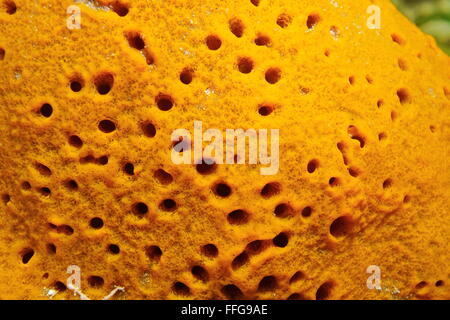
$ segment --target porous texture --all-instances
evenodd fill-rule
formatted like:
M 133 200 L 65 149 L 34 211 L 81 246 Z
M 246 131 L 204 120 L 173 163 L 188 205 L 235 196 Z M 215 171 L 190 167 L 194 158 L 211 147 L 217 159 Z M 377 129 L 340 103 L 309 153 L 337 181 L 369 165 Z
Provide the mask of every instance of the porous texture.
M 125 287 L 113 297 L 117 299 L 182 299 L 263 298 L 278 299 L 450 299 L 450 188 L 450 59 L 437 48 L 433 39 L 423 34 L 395 9 L 389 1 L 267 0 L 76 1 L 81 11 L 81 29 L 68 30 L 66 9 L 75 2 L 66 0 L 1 0 L 0 25 L 0 194 L 0 299 L 79 299 L 65 285 L 68 265 L 81 267 L 81 291 L 92 299 L 104 298 L 115 286 Z M 260 176 L 260 165 L 218 165 L 205 173 L 194 165 L 174 165 L 171 160 L 171 132 L 179 127 L 193 130 L 193 120 L 202 120 L 204 128 L 280 129 L 280 172 L 272 176 Z M 381 7 L 381 30 L 371 30 L 366 27 L 367 7 L 373 3 Z M 381 267 L 381 290 L 369 290 L 366 284 L 370 264 Z M 230 187 L 231 194 L 219 192 L 214 188 L 218 182 Z M 279 70 L 280 80 L 274 83 L 266 71 Z

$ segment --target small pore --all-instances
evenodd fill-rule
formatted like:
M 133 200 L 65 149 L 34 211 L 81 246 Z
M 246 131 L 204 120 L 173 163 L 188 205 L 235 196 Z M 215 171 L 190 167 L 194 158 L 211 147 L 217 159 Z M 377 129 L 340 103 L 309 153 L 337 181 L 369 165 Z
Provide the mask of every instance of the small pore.
M 176 210 L 177 208 L 177 203 L 172 199 L 165 199 L 160 203 L 159 208 L 164 211 L 171 212 Z
M 193 69 L 189 68 L 184 68 L 180 74 L 180 81 L 184 84 L 188 85 L 189 84 L 193 81 L 193 77 L 194 73 Z
M 397 96 L 401 104 L 411 103 L 411 97 L 408 90 L 404 88 L 402 88 L 397 91 Z
M 123 170 L 126 174 L 131 176 L 134 175 L 134 165 L 132 163 L 128 162 L 123 166 Z
M 240 72 L 246 74 L 250 73 L 253 69 L 254 65 L 253 60 L 247 57 L 243 57 L 238 59 L 237 65 Z
M 53 113 L 53 108 L 49 103 L 45 103 L 40 107 L 39 112 L 43 117 L 49 118 Z
M 267 116 L 271 114 L 274 110 L 274 107 L 270 105 L 264 104 L 266 105 L 260 105 L 258 111 L 258 113 L 262 116 Z
M 243 36 L 244 30 L 245 27 L 243 22 L 242 21 L 242 20 L 235 18 L 234 18 L 229 21 L 229 26 L 230 30 L 235 36 L 239 38 Z
M 333 288 L 335 285 L 333 281 L 328 281 L 324 283 L 317 289 L 316 294 L 316 300 L 324 300 L 329 299 L 330 296 Z
M 89 225 L 90 223 L 91 228 L 96 229 L 101 229 L 104 225 L 104 223 L 102 219 L 98 217 L 96 217 L 91 219 Z
M 35 166 L 36 169 L 41 175 L 46 176 L 51 176 L 52 172 L 48 167 L 41 163 L 36 163 Z
M 6 53 L 4 49 L 2 48 L 0 48 L 0 61 L 4 60 L 5 56 L 5 52 Z
M 305 209 L 304 207 L 301 213 L 302 216 L 306 218 L 310 217 L 312 214 L 312 208 L 310 206 L 306 206 Z
M 310 161 L 309 162 L 307 166 L 307 171 L 310 173 L 312 173 L 316 171 L 319 166 L 319 161 L 316 159 L 314 159 Z
M 10 0 L 6 0 L 5 2 L 4 0 L 4 5 L 6 9 L 6 12 L 10 15 L 15 14 L 17 10 L 17 7 L 14 1 Z
M 293 215 L 294 211 L 294 209 L 287 203 L 280 203 L 282 204 L 279 204 L 275 207 L 274 212 L 275 216 L 279 218 L 286 218 Z
M 111 90 L 113 86 L 114 82 L 114 77 L 111 73 L 107 72 L 102 72 L 97 75 L 94 79 L 94 84 L 96 87 L 98 93 L 102 95 L 104 95 L 108 94 Z
M 277 19 L 277 25 L 281 27 L 282 28 L 287 28 L 292 22 L 292 17 L 289 15 L 285 13 L 281 14 L 280 14 Z
M 392 183 L 392 179 L 386 179 L 383 183 L 383 189 L 387 189 L 391 187 L 393 182 Z
M 217 183 L 213 188 L 214 193 L 218 196 L 223 198 L 228 197 L 231 195 L 232 191 L 229 185 L 225 183 Z
M 116 255 L 120 253 L 120 247 L 118 245 L 114 244 L 110 244 L 109 246 L 108 244 L 108 252 L 114 255 Z
M 168 111 L 173 108 L 174 103 L 173 98 L 169 95 L 160 93 L 155 99 L 155 101 L 159 109 L 163 111 Z
M 172 287 L 173 292 L 178 295 L 181 296 L 189 296 L 190 294 L 190 288 L 185 284 L 181 282 L 175 282 Z
M 141 202 L 137 202 L 139 203 L 135 203 L 132 208 L 132 212 L 136 215 L 140 217 L 148 213 L 148 207 L 145 203 Z
M 244 297 L 243 293 L 237 286 L 232 284 L 229 284 L 222 287 L 221 291 L 222 293 L 227 299 L 232 300 L 239 300 L 243 298 Z M 255 1 L 257 0 L 253 0 L 251 1 Z
M 318 14 L 314 13 L 315 14 L 311 14 L 308 16 L 306 24 L 308 29 L 312 30 L 318 24 L 320 20 L 320 16 Z
M 408 66 L 406 61 L 402 59 L 398 59 L 398 65 L 401 70 L 406 71 L 408 70 Z
M 206 244 L 208 245 L 204 245 L 201 249 L 202 254 L 203 254 L 208 257 L 213 258 L 217 257 L 218 255 L 218 251 L 217 247 L 213 244 Z
M 197 172 L 202 175 L 209 175 L 215 172 L 217 168 L 217 166 L 213 159 L 208 159 L 204 158 L 201 163 L 197 164 L 196 167 Z
M 227 216 L 227 218 L 228 222 L 232 225 L 240 225 L 245 224 L 247 223 L 249 219 L 249 214 L 245 211 L 240 209 L 230 212 Z
M 191 272 L 194 277 L 199 280 L 203 282 L 207 282 L 209 280 L 209 276 L 207 271 L 206 269 L 202 267 L 197 265 L 197 266 L 192 267 Z
M 348 216 L 342 216 L 334 220 L 330 226 L 330 231 L 331 235 L 337 238 L 343 237 L 351 233 L 353 228 L 354 224 L 353 220 Z
M 21 255 L 21 259 L 23 264 L 28 264 L 31 259 L 34 255 L 34 250 L 30 248 L 26 248 L 22 250 L 20 254 Z
M 75 180 L 71 179 L 70 179 L 66 181 L 65 182 L 64 184 L 67 189 L 72 190 L 73 190 L 73 191 L 78 189 L 78 184 Z
M 85 84 L 83 78 L 79 75 L 74 75 L 70 80 L 70 88 L 73 92 L 77 92 L 76 93 L 81 91 Z
M 351 139 L 357 140 L 360 144 L 360 148 L 364 148 L 366 141 L 365 141 L 366 139 L 361 133 L 357 127 L 356 129 L 356 127 L 352 125 L 348 127 L 348 134 L 350 135 Z
M 144 135 L 151 138 L 155 137 L 157 131 L 155 125 L 150 122 L 146 122 L 142 124 L 142 128 Z
M 88 278 L 88 282 L 91 287 L 93 287 L 98 288 L 103 286 L 104 284 L 104 279 L 102 277 L 98 276 L 89 276 Z
M 288 233 L 282 232 L 281 233 L 277 235 L 277 236 L 273 238 L 273 244 L 277 247 L 283 248 L 287 246 L 289 241 L 289 238 L 287 234 Z
M 116 125 L 113 121 L 105 119 L 106 120 L 101 120 L 98 125 L 99 130 L 105 133 L 110 133 L 116 130 Z
M 155 246 L 157 245 L 153 245 L 146 248 L 146 254 L 149 259 L 156 262 L 160 260 L 163 253 L 159 246 Z
M 255 39 L 255 44 L 258 46 L 270 46 L 271 44 L 271 40 L 269 36 L 261 34 L 259 34 Z
M 52 243 L 48 243 L 46 246 L 47 250 L 50 254 L 56 254 L 57 249 L 56 245 Z
M 206 44 L 209 49 L 214 51 L 219 49 L 221 47 L 222 43 L 221 39 L 216 35 L 209 35 L 206 39 Z
M 154 172 L 154 178 L 158 180 L 160 184 L 165 185 L 172 183 L 173 179 L 172 175 L 162 169 L 159 169 Z
M 130 31 L 125 33 L 125 36 L 130 46 L 131 47 L 137 50 L 143 50 L 146 46 L 141 34 L 139 32 L 135 31 Z
M 298 271 L 290 278 L 289 283 L 291 284 L 295 283 L 305 278 L 305 274 L 303 272 L 299 271 Z
M 394 42 L 402 46 L 404 46 L 406 42 L 405 41 L 400 35 L 396 34 L 392 34 L 391 37 L 393 42 Z
M 70 145 L 78 149 L 79 149 L 83 146 L 83 142 L 80 137 L 76 135 L 73 135 L 69 137 L 68 141 Z
M 244 251 L 233 259 L 232 264 L 232 269 L 235 270 L 236 270 L 242 267 L 249 262 L 249 258 L 248 254 Z
M 277 289 L 278 285 L 277 280 L 275 276 L 266 276 L 259 282 L 258 287 L 258 292 L 262 292 L 273 291 Z
M 263 198 L 270 198 L 277 195 L 281 192 L 281 184 L 280 184 L 277 182 L 270 182 L 272 183 L 267 183 L 262 189 L 260 193 Z
M 113 11 L 119 16 L 122 17 L 126 16 L 129 12 L 129 7 L 127 4 L 123 3 L 120 1 L 115 1 L 114 3 L 113 1 L 112 7 Z
M 270 68 L 266 71 L 265 76 L 265 78 L 268 83 L 271 84 L 276 84 L 281 78 L 281 69 L 277 68 Z

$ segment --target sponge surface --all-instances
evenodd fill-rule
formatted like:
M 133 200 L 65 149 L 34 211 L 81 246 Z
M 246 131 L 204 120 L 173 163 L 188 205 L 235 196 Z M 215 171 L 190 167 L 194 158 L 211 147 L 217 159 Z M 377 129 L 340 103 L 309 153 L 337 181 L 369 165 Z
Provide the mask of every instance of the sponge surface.
M 114 294 L 114 299 L 450 299 L 450 59 L 438 49 L 433 39 L 419 31 L 387 1 L 189 0 L 96 0 L 0 0 L 0 299 L 79 299 L 66 285 L 68 266 L 75 265 L 81 269 L 81 291 L 92 299 L 101 299 L 117 286 L 125 289 Z M 171 132 L 182 127 L 192 131 L 194 120 L 203 121 L 203 128 L 232 129 L 280 129 L 280 170 L 275 176 L 261 176 L 260 165 L 175 165 L 171 159 Z M 367 8 L 375 3 L 381 10 L 381 29 L 369 29 Z M 375 264 L 381 272 L 381 289 L 369 290 L 367 268 Z M 71 5 L 80 8 L 81 29 L 68 28 L 78 21 Z

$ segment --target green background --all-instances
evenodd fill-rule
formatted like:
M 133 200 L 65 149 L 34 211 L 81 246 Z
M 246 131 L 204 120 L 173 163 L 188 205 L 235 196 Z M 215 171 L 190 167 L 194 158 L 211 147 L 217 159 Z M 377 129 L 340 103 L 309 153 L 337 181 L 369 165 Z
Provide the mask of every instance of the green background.
M 441 47 L 446 53 L 450 55 L 450 0 L 393 0 L 393 1 L 403 13 L 413 21 L 425 32 L 434 36 Z

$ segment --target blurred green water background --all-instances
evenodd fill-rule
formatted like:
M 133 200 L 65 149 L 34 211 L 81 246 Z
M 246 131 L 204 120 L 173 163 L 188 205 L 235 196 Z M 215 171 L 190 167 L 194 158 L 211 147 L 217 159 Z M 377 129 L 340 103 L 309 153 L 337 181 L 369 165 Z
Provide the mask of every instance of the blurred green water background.
M 441 47 L 446 53 L 450 55 L 450 0 L 392 0 L 404 14 L 417 24 L 423 31 L 434 36 Z

